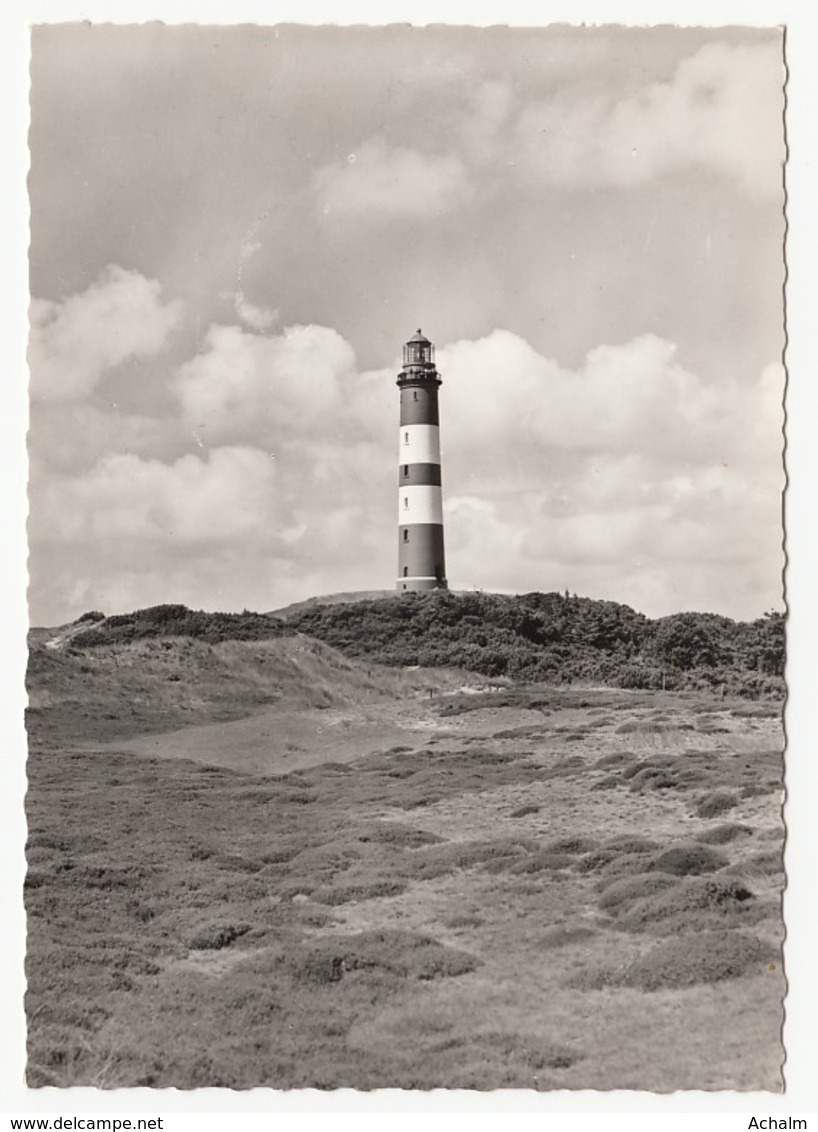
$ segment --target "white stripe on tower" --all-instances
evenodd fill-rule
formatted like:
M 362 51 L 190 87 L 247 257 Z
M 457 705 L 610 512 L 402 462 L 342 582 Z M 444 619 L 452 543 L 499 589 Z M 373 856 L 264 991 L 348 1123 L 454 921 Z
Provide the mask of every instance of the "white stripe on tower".
M 401 464 L 423 463 L 440 465 L 441 459 L 440 454 L 439 425 L 415 424 L 402 427 L 399 448 L 399 456 Z
M 438 485 L 414 485 L 400 488 L 399 493 L 398 525 L 419 524 L 438 524 L 442 526 L 443 521 L 442 506 L 442 488 Z

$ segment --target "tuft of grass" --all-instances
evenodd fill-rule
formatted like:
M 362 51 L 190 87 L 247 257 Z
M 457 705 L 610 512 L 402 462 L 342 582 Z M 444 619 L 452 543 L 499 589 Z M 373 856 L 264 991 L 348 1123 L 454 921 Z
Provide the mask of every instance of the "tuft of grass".
M 638 760 L 636 761 L 628 762 L 622 769 L 618 777 L 620 781 L 627 782 L 642 772 L 649 767 L 655 765 L 653 762 L 646 760 Z
M 681 785 L 677 777 L 666 768 L 647 765 L 630 778 L 629 789 L 633 792 L 643 792 L 647 790 L 661 790 L 678 789 Z
M 547 843 L 543 848 L 544 852 L 572 856 L 587 853 L 599 848 L 599 842 L 596 838 L 579 835 L 555 839 Z
M 514 818 L 519 818 L 535 814 L 540 812 L 541 806 L 534 804 L 525 804 L 512 811 L 510 816 Z
M 244 923 L 238 924 L 213 924 L 203 928 L 190 939 L 189 945 L 191 950 L 220 950 L 230 945 L 238 938 L 250 931 L 251 925 Z
M 646 871 L 646 862 L 650 854 L 655 852 L 660 847 L 657 842 L 639 835 L 625 834 L 613 838 L 580 858 L 575 865 L 580 873 L 596 872 L 609 875 L 635 874 Z
M 427 981 L 466 974 L 480 966 L 480 961 L 468 953 L 443 945 L 431 937 L 403 930 L 365 931 L 354 935 L 327 936 L 307 946 L 288 960 L 288 967 L 298 980 L 313 983 L 340 982 L 342 978 L 354 972 L 382 971 L 400 978 Z
M 404 877 L 429 880 L 444 876 L 453 872 L 487 864 L 500 865 L 504 869 L 537 849 L 536 843 L 526 839 L 510 838 L 497 838 L 444 844 L 418 850 L 409 861 L 404 862 L 401 873 Z
M 634 854 L 651 852 L 659 848 L 659 843 L 642 835 L 626 833 L 610 838 L 605 842 L 605 846 L 616 849 L 620 853 Z
M 599 791 L 611 789 L 621 785 L 621 777 L 615 774 L 611 774 L 599 779 L 590 786 L 590 791 Z
M 712 984 L 741 977 L 751 972 L 763 970 L 765 962 L 779 957 L 779 952 L 755 937 L 739 932 L 722 930 L 705 932 L 677 937 L 660 942 L 645 955 L 634 961 L 625 971 L 619 984 L 646 991 L 681 988 L 703 983 Z
M 402 848 L 417 848 L 444 842 L 444 838 L 434 833 L 395 822 L 379 822 L 365 827 L 357 839 L 362 843 L 369 843 L 382 844 Z
M 647 871 L 656 870 L 678 876 L 698 875 L 713 872 L 728 865 L 727 857 L 708 846 L 694 843 L 673 846 L 654 856 L 648 862 Z
M 616 728 L 617 734 L 654 735 L 694 729 L 692 724 L 676 722 L 664 723 L 655 717 L 651 720 L 633 720 L 625 721 Z
M 717 845 L 726 844 L 740 837 L 752 836 L 753 831 L 750 826 L 740 823 L 724 823 L 717 826 L 707 829 L 696 835 L 695 840 L 702 843 Z
M 595 769 L 605 769 L 609 767 L 621 766 L 633 762 L 636 756 L 627 752 L 614 751 L 599 758 L 593 765 Z
M 483 925 L 484 921 L 483 917 L 474 910 L 450 915 L 443 920 L 444 927 L 454 930 L 462 928 L 478 928 Z
M 737 806 L 740 800 L 738 795 L 735 791 L 727 790 L 718 790 L 709 794 L 700 800 L 695 808 L 696 816 L 703 818 L 713 818 Z
M 567 982 L 570 987 L 584 991 L 614 987 L 625 987 L 647 992 L 688 988 L 701 984 L 714 984 L 753 974 L 773 973 L 777 970 L 780 951 L 756 937 L 743 932 L 718 929 L 682 935 L 660 941 L 647 952 L 621 967 L 598 967 L 581 971 Z
M 312 898 L 319 903 L 332 906 L 349 903 L 396 896 L 406 891 L 407 885 L 404 881 L 382 880 L 368 883 L 362 881 L 355 883 L 337 885 L 331 888 L 323 889 L 319 888 L 312 893 Z
M 123 867 L 95 865 L 84 865 L 72 869 L 74 882 L 90 888 L 105 890 L 118 889 L 131 889 L 137 891 L 141 889 L 145 874 L 143 869 L 135 866 L 127 866 Z
M 668 875 L 655 873 L 642 873 L 605 883 L 599 898 L 599 907 L 612 915 L 617 916 L 638 901 L 664 891 L 678 883 Z
M 541 850 L 517 860 L 502 862 L 507 868 L 515 874 L 527 874 L 567 869 L 574 865 L 574 856 L 569 853 L 563 853 L 546 850 Z
M 697 922 L 700 913 L 716 913 L 729 915 L 741 910 L 746 902 L 754 900 L 754 894 L 742 881 L 725 877 L 687 878 L 670 886 L 666 886 L 622 909 L 622 923 L 628 928 L 640 930 L 647 925 L 669 920 L 692 929 L 702 925 Z

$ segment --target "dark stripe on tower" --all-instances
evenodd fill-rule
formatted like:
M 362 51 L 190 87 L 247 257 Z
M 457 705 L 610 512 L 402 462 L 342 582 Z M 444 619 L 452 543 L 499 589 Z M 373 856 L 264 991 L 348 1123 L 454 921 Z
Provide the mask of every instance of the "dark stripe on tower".
M 439 524 L 413 524 L 399 528 L 400 551 L 400 576 L 415 577 L 425 577 L 438 575 L 441 580 L 445 579 L 445 563 L 443 526 Z
M 439 425 L 438 391 L 436 386 L 416 386 L 408 385 L 400 390 L 400 425 L 422 424 L 433 425 Z
M 440 464 L 420 463 L 399 465 L 399 486 L 412 486 L 427 485 L 438 486 L 442 484 Z

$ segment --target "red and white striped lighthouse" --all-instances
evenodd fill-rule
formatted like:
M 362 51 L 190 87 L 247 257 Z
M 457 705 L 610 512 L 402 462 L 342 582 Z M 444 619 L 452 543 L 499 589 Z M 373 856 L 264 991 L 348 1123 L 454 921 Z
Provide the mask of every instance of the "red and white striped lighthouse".
M 432 344 L 419 330 L 403 347 L 403 367 L 397 379 L 400 395 L 399 478 L 399 544 L 397 593 L 427 591 L 447 588 L 444 551 L 438 394 L 441 379 L 436 369 Z

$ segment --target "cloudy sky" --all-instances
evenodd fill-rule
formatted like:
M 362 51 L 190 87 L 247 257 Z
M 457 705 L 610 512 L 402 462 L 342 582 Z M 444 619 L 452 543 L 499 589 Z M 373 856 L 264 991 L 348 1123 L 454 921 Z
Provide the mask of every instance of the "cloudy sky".
M 57 624 L 95 607 L 109 613 L 166 601 L 217 609 L 270 609 L 323 592 L 392 587 L 396 566 L 397 367 L 402 342 L 420 325 L 438 346 L 448 575 L 453 586 L 509 591 L 562 590 L 625 602 L 653 616 L 694 608 L 749 619 L 781 605 L 783 74 L 781 33 L 756 29 L 225 28 L 52 25 L 33 31 L 31 109 L 31 616 L 36 624 Z

